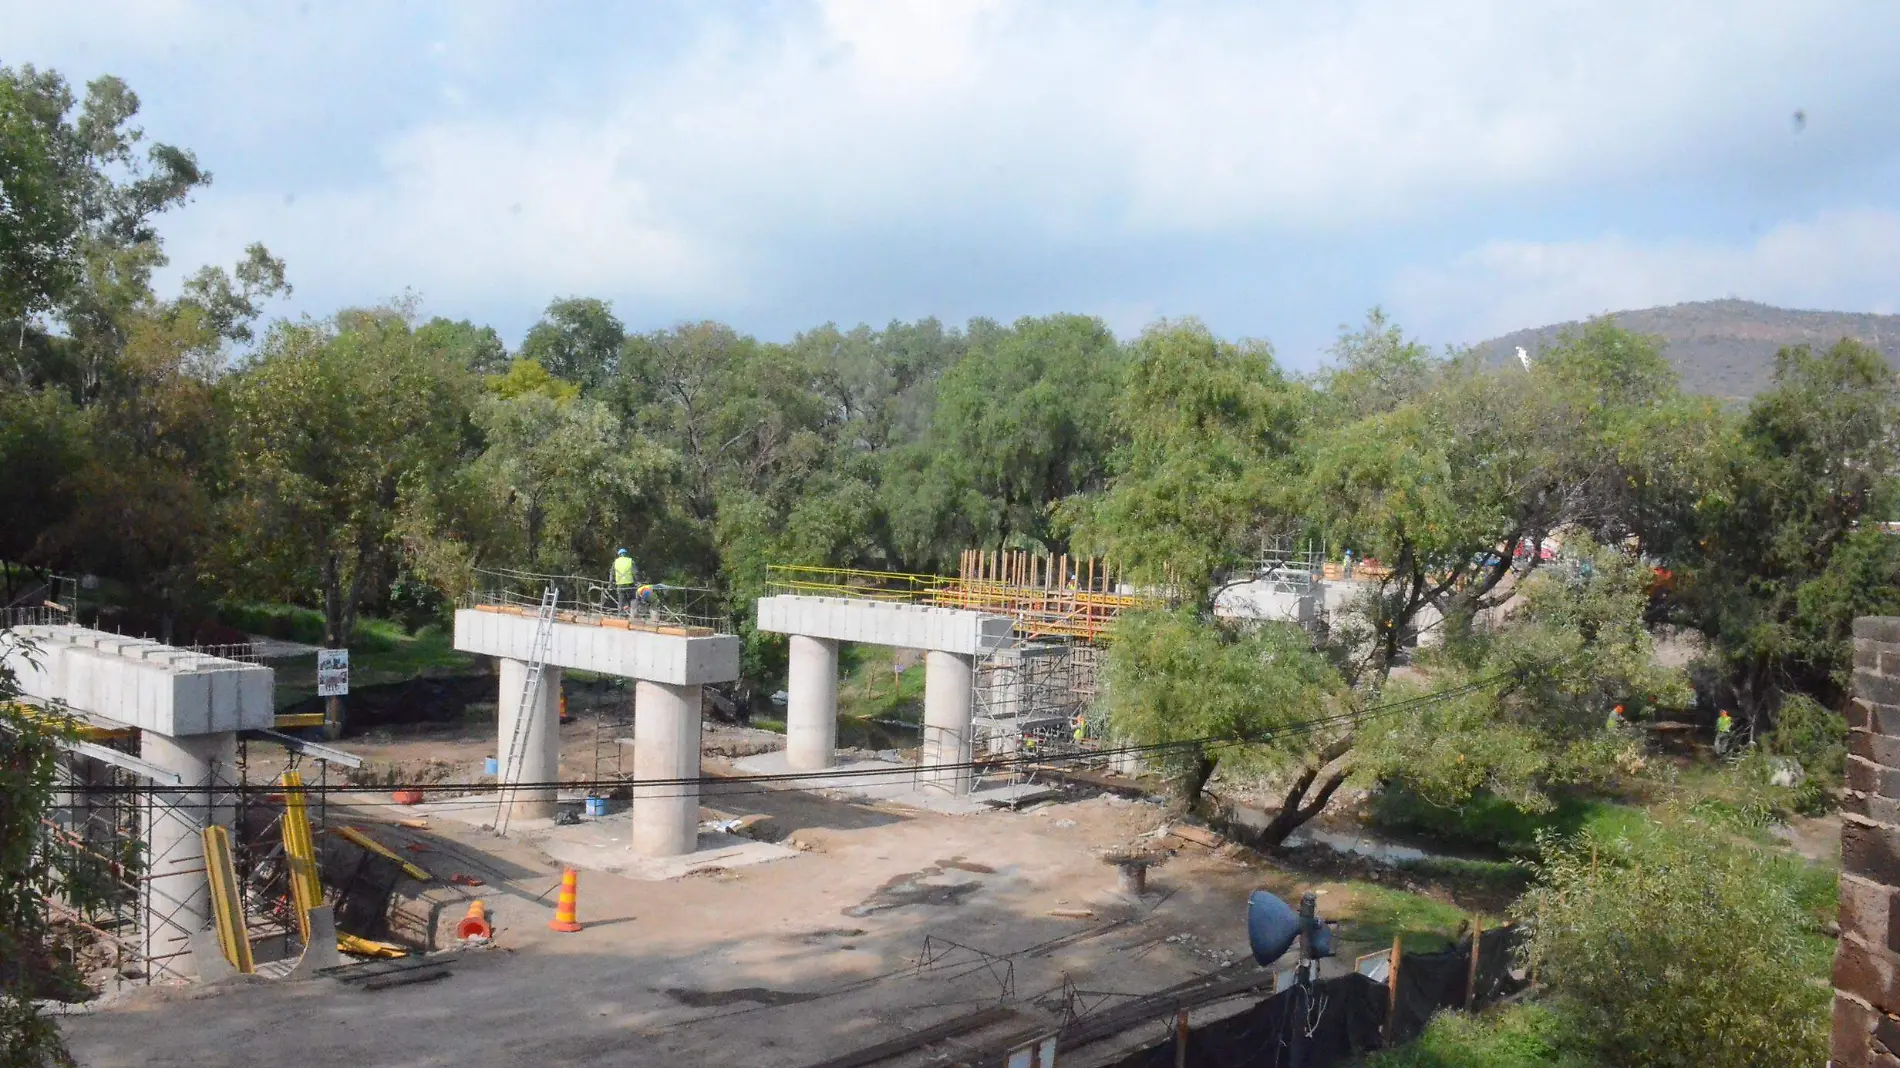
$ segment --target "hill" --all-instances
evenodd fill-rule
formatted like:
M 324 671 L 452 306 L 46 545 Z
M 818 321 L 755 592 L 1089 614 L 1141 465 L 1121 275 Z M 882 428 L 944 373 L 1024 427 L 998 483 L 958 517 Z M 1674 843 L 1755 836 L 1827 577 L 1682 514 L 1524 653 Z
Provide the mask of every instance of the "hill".
M 1805 343 L 1818 349 L 1850 336 L 1883 351 L 1890 364 L 1900 368 L 1900 316 L 1784 309 L 1742 300 L 1716 300 L 1613 313 L 1612 318 L 1625 329 L 1665 339 L 1665 355 L 1676 368 L 1686 390 L 1730 399 L 1745 399 L 1766 388 L 1772 380 L 1774 357 L 1779 349 Z M 1579 328 L 1577 321 L 1517 331 L 1479 344 L 1475 348 L 1491 360 L 1511 360 L 1520 345 L 1533 356 L 1555 342 L 1564 331 Z

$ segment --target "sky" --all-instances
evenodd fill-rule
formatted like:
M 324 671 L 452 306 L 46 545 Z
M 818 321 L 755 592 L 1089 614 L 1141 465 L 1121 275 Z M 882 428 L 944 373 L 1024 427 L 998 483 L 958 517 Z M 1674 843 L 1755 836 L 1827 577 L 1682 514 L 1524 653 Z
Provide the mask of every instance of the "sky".
M 147 137 L 193 149 L 215 182 L 164 221 L 172 284 L 203 263 L 232 264 L 253 240 L 285 259 L 295 292 L 270 313 L 320 316 L 413 293 L 423 312 L 494 325 L 512 344 L 557 296 L 600 296 L 633 331 L 710 317 L 774 341 L 820 324 L 1088 313 L 1129 337 L 1157 318 L 1197 316 L 1222 336 L 1269 339 L 1289 366 L 1313 367 L 1342 328 L 1377 304 L 1434 347 L 1621 309 L 1732 296 L 1803 309 L 1900 312 L 1900 6 L 1883 0 L 1338 3 L 824 0 L 753 3 L 207 3 L 194 0 L 0 0 L 0 64 L 55 68 L 76 84 L 115 73 L 139 93 Z

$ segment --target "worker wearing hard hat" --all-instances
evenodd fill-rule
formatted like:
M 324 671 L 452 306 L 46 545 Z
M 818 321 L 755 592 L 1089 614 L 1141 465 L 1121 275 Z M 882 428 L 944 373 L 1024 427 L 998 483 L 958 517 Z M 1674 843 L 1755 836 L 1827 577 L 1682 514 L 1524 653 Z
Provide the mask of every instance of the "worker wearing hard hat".
M 1624 708 L 1621 704 L 1616 704 L 1610 712 L 1606 722 L 1606 729 L 1612 732 L 1620 732 L 1626 727 L 1627 721 L 1625 717 Z
M 635 584 L 635 567 L 627 549 L 623 547 L 618 549 L 612 564 L 612 585 L 616 610 L 625 611 L 629 607 Z
M 1734 724 L 1733 718 L 1728 710 L 1722 708 L 1716 721 L 1715 750 L 1718 756 L 1726 755 L 1732 745 Z

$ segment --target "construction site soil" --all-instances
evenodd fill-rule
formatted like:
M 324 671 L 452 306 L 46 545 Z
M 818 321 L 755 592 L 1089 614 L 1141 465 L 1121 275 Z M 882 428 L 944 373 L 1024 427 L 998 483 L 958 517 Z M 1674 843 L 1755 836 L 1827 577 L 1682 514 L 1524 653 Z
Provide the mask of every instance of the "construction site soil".
M 964 1063 L 1005 1040 L 1201 976 L 1252 971 L 1244 924 L 1246 895 L 1260 886 L 1291 897 L 1315 888 L 1324 914 L 1350 920 L 1359 905 L 1342 876 L 1364 876 L 1370 866 L 1319 847 L 1271 863 L 1248 850 L 1155 834 L 1170 821 L 1162 804 L 1105 795 L 1050 801 L 1026 810 L 951 816 L 825 793 L 737 782 L 708 785 L 701 798 L 705 818 L 768 816 L 773 838 L 792 846 L 784 859 L 738 868 L 703 867 L 666 881 L 581 872 L 578 934 L 549 931 L 561 867 L 520 837 L 500 838 L 472 823 L 430 817 L 426 829 L 399 825 L 415 813 L 378 795 L 333 795 L 328 820 L 361 826 L 431 873 L 434 892 L 484 901 L 496 931 L 490 946 L 413 960 L 426 966 L 358 982 L 342 977 L 292 983 L 242 977 L 191 986 L 129 988 L 61 1021 L 78 1063 L 95 1068 L 272 1064 L 445 1066 L 666 1065 L 798 1066 L 814 1064 L 998 1006 L 1007 1010 L 926 1048 L 875 1062 L 892 1066 Z M 359 776 L 387 781 L 476 782 L 493 743 L 492 725 L 437 723 L 381 728 L 347 743 L 368 762 Z M 708 775 L 731 776 L 730 759 L 777 742 L 762 732 L 717 726 L 704 735 Z M 1164 854 L 1140 900 L 1121 896 L 1103 853 L 1135 847 Z M 563 729 L 563 776 L 592 777 L 603 724 L 581 714 Z M 1065 1057 L 1064 1064 L 1092 1064 L 1160 1036 L 1161 1021 Z M 278 754 L 253 751 L 253 776 L 265 776 Z M 1198 1011 L 1216 1017 L 1251 1004 L 1239 999 Z M 1349 945 L 1334 968 L 1380 945 Z

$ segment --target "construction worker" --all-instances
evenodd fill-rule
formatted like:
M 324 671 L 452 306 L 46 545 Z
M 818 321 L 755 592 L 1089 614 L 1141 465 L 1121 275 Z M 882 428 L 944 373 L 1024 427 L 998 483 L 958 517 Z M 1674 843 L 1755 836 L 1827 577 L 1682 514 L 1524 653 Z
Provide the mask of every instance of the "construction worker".
M 1072 717 L 1071 723 L 1073 740 L 1076 746 L 1080 747 L 1084 744 L 1086 733 L 1086 720 L 1085 715 L 1078 713 Z
M 618 549 L 612 565 L 612 584 L 616 611 L 625 611 L 629 606 L 635 583 L 635 567 L 627 549 L 623 547 Z
M 1716 723 L 1715 750 L 1718 756 L 1726 755 L 1732 745 L 1734 722 L 1728 710 L 1722 709 L 1719 713 Z
M 1624 707 L 1620 704 L 1616 704 L 1610 712 L 1606 722 L 1606 729 L 1612 732 L 1620 732 L 1625 729 L 1627 723 L 1624 712 Z

